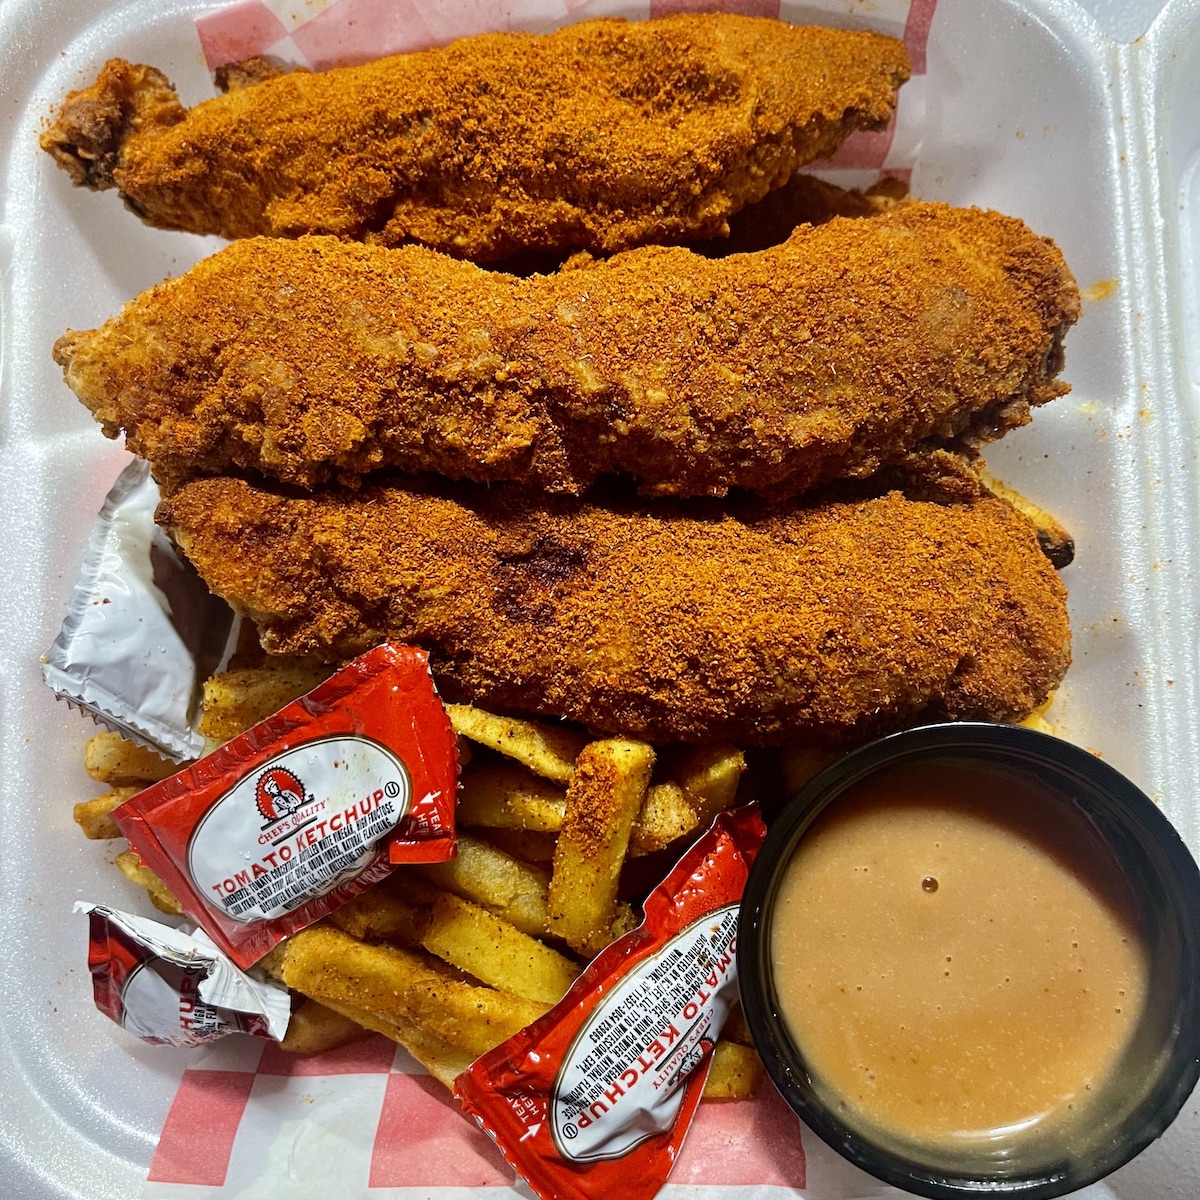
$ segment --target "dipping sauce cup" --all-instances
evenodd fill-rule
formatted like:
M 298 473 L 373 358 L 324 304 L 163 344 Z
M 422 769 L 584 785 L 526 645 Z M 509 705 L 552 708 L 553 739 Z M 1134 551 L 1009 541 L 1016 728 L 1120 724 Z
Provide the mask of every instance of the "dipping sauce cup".
M 1097 757 L 1066 742 L 1021 727 L 959 723 L 924 727 L 887 737 L 847 756 L 814 778 L 776 818 L 751 873 L 741 907 L 738 962 L 743 1007 L 754 1041 L 776 1086 L 797 1114 L 838 1153 L 887 1183 L 932 1198 L 995 1194 L 1030 1199 L 1060 1196 L 1098 1180 L 1135 1156 L 1168 1127 L 1200 1077 L 1200 870 L 1175 830 L 1147 796 Z

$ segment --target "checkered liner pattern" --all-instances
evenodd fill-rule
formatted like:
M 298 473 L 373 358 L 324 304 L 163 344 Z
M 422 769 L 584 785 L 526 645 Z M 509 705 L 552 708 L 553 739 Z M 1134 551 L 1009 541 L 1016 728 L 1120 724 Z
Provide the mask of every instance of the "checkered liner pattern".
M 489 1139 L 462 1115 L 456 1102 L 401 1049 L 381 1037 L 308 1058 L 298 1058 L 264 1042 L 255 1062 L 257 1046 L 245 1041 L 238 1056 L 245 1061 L 186 1069 L 166 1118 L 149 1171 L 144 1197 L 207 1200 L 211 1197 L 317 1195 L 321 1186 L 336 1186 L 339 1200 L 400 1194 L 450 1198 L 476 1188 L 512 1188 L 513 1174 Z M 806 1186 L 806 1161 L 799 1123 L 769 1083 L 752 1101 L 702 1103 L 671 1180 L 673 1184 L 784 1189 L 781 1196 Z M 289 1183 L 303 1183 L 304 1191 L 288 1192 Z

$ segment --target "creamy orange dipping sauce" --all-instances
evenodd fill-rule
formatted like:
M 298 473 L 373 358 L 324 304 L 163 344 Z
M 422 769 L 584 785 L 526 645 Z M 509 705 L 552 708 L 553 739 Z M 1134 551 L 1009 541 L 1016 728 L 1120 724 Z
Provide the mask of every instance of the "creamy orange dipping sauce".
M 784 874 L 769 932 L 778 1010 L 827 1102 L 841 1109 L 841 1118 L 908 1142 L 968 1150 L 1077 1121 L 1126 1048 L 1145 1002 L 1148 970 L 1130 890 L 1112 854 L 1085 820 L 1023 776 L 1000 777 L 964 766 L 902 767 L 867 780 L 832 804 L 805 834 Z

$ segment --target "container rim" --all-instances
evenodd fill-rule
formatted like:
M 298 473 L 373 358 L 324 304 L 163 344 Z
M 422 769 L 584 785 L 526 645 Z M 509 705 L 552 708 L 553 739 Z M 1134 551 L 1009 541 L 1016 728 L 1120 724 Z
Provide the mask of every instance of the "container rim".
M 1048 1200 L 1090 1185 L 1136 1157 L 1170 1125 L 1200 1079 L 1200 969 L 1200 869 L 1177 831 L 1153 801 L 1126 777 L 1088 751 L 1056 737 L 1020 726 L 952 721 L 893 733 L 847 754 L 814 777 L 789 799 L 771 825 L 748 879 L 739 914 L 738 975 L 744 1015 L 766 1069 L 786 1102 L 829 1146 L 851 1162 L 888 1184 L 936 1200 L 956 1200 L 983 1195 Z M 1118 815 L 1130 828 L 1133 844 L 1153 846 L 1177 926 L 1181 959 L 1175 996 L 1177 1035 L 1164 1065 L 1145 1095 L 1104 1144 L 1093 1147 L 1085 1163 L 1075 1158 L 1023 1175 L 989 1177 L 976 1170 L 955 1171 L 943 1161 L 934 1164 L 876 1142 L 840 1120 L 821 1099 L 775 1007 L 769 972 L 770 911 L 782 871 L 807 828 L 827 806 L 866 777 L 908 762 L 946 756 L 1049 769 L 1042 781 L 1085 814 Z M 1124 865 L 1134 851 L 1097 829 Z M 1148 904 L 1136 878 L 1129 877 L 1139 907 Z M 1080 791 L 1066 794 L 1068 782 Z

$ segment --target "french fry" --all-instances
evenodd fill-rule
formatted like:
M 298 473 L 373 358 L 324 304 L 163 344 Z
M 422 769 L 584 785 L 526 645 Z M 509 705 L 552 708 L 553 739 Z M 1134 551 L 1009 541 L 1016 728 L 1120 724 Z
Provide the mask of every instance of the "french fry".
M 360 1040 L 370 1032 L 359 1023 L 311 999 L 305 999 L 291 1014 L 286 1033 L 279 1045 L 285 1051 L 301 1055 L 315 1055 Z
M 575 760 L 588 739 L 572 730 L 551 726 L 543 723 L 496 715 L 469 705 L 449 704 L 446 709 L 455 732 L 521 763 L 538 775 L 563 785 L 569 782 L 573 773 Z
M 593 955 L 611 940 L 616 907 L 618 881 L 633 825 L 643 803 L 655 755 L 648 743 L 615 737 L 590 743 L 579 755 L 574 776 L 567 790 L 567 811 L 557 844 L 549 890 L 549 930 L 581 954 Z
M 181 770 L 184 764 L 175 763 L 153 751 L 126 740 L 114 732 L 107 731 L 96 734 L 88 741 L 85 751 L 85 767 L 91 778 L 112 787 L 141 786 L 161 780 Z
M 75 804 L 73 811 L 73 818 L 80 827 L 87 838 L 94 840 L 109 840 L 123 836 L 111 817 L 111 812 L 140 791 L 139 787 L 135 785 L 114 788 L 91 800 Z
M 134 851 L 127 850 L 118 855 L 114 861 L 123 874 L 132 882 L 144 888 L 148 893 L 151 903 L 160 911 L 169 915 L 178 916 L 184 915 L 181 906 L 164 882 L 151 870 L 143 864 Z
M 320 924 L 301 930 L 286 942 L 279 968 L 284 984 L 339 1011 L 345 1004 L 395 1020 L 415 1023 L 437 1038 L 478 1057 L 541 1015 L 549 1006 L 445 976 L 430 959 L 391 945 L 368 945 L 331 926 Z
M 746 1099 L 756 1092 L 761 1083 L 764 1073 L 762 1061 L 754 1049 L 734 1042 L 719 1040 L 715 1046 L 711 1068 L 702 1095 L 703 1100 L 735 1100 Z
M 738 785 L 746 767 L 745 756 L 736 746 L 718 745 L 692 747 L 683 752 L 673 768 L 672 777 L 690 799 L 695 810 L 697 826 L 702 830 L 707 828 L 718 813 L 731 807 L 735 802 Z
M 339 928 L 357 939 L 367 941 L 385 940 L 408 946 L 419 946 L 428 918 L 428 912 L 379 885 L 367 890 L 332 912 L 328 919 Z
M 578 968 L 565 957 L 479 906 L 448 893 L 442 893 L 434 904 L 430 921 L 422 939 L 425 949 L 491 986 L 531 1000 L 551 1005 L 560 1000 L 578 974 Z
M 655 852 L 695 829 L 699 823 L 696 812 L 687 795 L 677 783 L 667 781 L 649 787 L 631 832 L 630 854 Z
M 440 887 L 482 906 L 531 936 L 543 936 L 548 930 L 548 912 L 547 903 L 549 876 L 546 871 L 519 861 L 481 840 L 467 836 L 459 836 L 457 856 L 453 860 L 419 867 L 420 874 Z
M 553 832 L 557 832 L 561 827 L 566 805 L 565 795 L 561 789 L 521 767 L 505 763 L 476 765 L 463 774 L 458 803 L 457 814 L 459 822 L 469 825 Z
M 980 470 L 979 475 L 980 481 L 986 490 L 1024 515 L 1034 525 L 1039 545 L 1055 569 L 1062 569 L 1073 561 L 1075 548 L 1072 535 L 1048 512 L 985 470 Z
M 435 1078 L 453 1092 L 455 1079 L 469 1066 L 475 1056 L 437 1037 L 416 1022 L 396 1017 L 390 1017 L 330 1001 L 327 1006 L 334 1012 L 368 1030 L 387 1036 L 401 1045 Z
M 526 863 L 551 865 L 557 841 L 557 834 L 537 831 L 498 828 L 494 827 L 477 831 L 481 838 L 507 854 Z
M 198 729 L 206 737 L 219 743 L 229 740 L 314 688 L 330 674 L 329 667 L 290 662 L 274 666 L 231 671 L 211 677 L 204 685 Z

